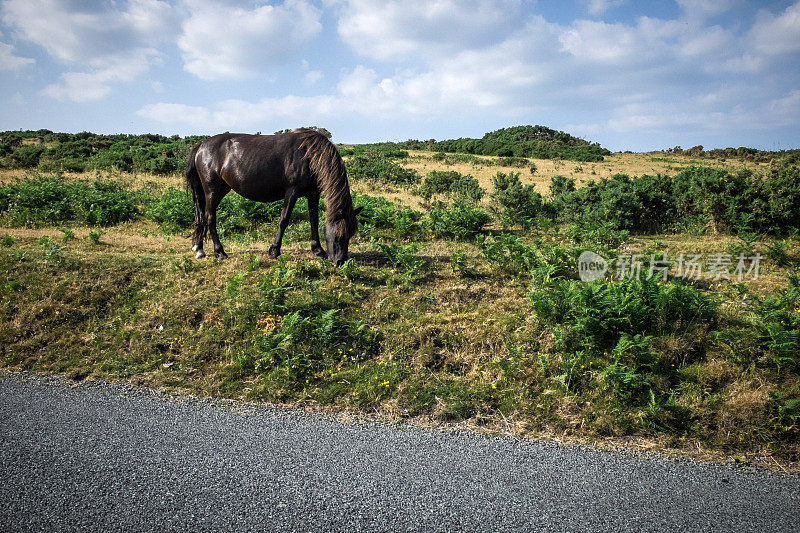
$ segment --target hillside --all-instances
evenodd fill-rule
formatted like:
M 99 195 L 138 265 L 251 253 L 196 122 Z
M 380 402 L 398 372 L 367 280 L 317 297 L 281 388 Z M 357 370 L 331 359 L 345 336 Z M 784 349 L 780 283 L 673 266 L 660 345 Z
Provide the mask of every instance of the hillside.
M 800 169 L 789 161 L 762 163 L 680 153 L 614 154 L 592 163 L 547 159 L 405 150 L 393 145 L 342 148 L 359 216 L 359 232 L 351 241 L 352 260 L 338 268 L 311 255 L 307 205 L 299 201 L 278 261 L 265 254 L 277 228 L 278 204 L 255 204 L 230 193 L 220 205 L 219 228 L 231 260 L 196 259 L 191 251 L 192 207 L 181 174 L 151 160 L 182 167 L 179 151 L 189 140 L 156 136 L 65 136 L 48 132 L 9 141 L 3 133 L 6 167 L 0 174 L 0 366 L 6 370 L 64 374 L 75 380 L 99 378 L 222 397 L 283 403 L 428 423 L 456 423 L 525 435 L 672 450 L 677 453 L 800 467 L 800 238 Z M 607 261 L 608 271 L 592 282 L 581 281 L 579 257 L 588 250 Z M 131 170 L 101 169 L 104 154 L 130 155 Z M 33 146 L 40 152 L 36 166 L 15 168 L 15 153 Z M 690 274 L 682 257 L 698 257 Z
M 434 151 L 510 157 L 528 157 L 544 159 L 558 158 L 579 161 L 602 161 L 604 156 L 612 154 L 609 150 L 602 148 L 599 144 L 586 141 L 561 131 L 557 131 L 543 126 L 532 126 L 528 125 L 499 129 L 485 134 L 481 139 L 463 138 L 450 140 L 421 142 L 412 140 L 399 145 L 412 149 L 423 148 Z

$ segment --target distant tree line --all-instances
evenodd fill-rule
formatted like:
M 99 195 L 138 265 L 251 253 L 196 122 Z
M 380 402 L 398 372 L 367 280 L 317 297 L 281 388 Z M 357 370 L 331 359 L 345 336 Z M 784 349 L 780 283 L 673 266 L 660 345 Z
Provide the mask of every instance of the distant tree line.
M 800 162 L 800 149 L 796 149 L 773 151 L 768 151 L 745 147 L 740 147 L 736 148 L 730 147 L 705 150 L 701 144 L 687 149 L 683 149 L 679 146 L 663 150 L 667 153 L 670 153 L 692 157 L 703 158 L 711 158 L 723 160 L 728 159 L 737 159 L 758 162 L 769 162 L 773 160 L 784 160 L 790 163 L 796 163 Z
M 193 144 L 207 137 L 203 136 L 182 137 L 175 135 L 170 137 L 154 134 L 131 135 L 125 134 L 107 135 L 84 132 L 74 134 L 53 132 L 49 130 L 23 131 L 8 131 L 0 133 L 0 168 L 38 169 L 47 172 L 60 171 L 83 172 L 93 170 L 116 170 L 128 172 L 143 172 L 155 174 L 169 174 L 184 170 L 189 150 Z
M 400 148 L 432 150 L 439 152 L 461 153 L 510 157 L 524 157 L 546 159 L 563 159 L 579 161 L 602 161 L 604 156 L 612 154 L 609 150 L 602 147 L 597 143 L 593 143 L 573 136 L 567 133 L 538 125 L 534 126 L 526 125 L 499 129 L 485 134 L 481 139 L 465 138 L 437 141 L 433 139 L 425 141 L 411 140 L 398 144 Z
M 44 172 L 83 172 L 97 170 L 169 174 L 183 171 L 190 148 L 194 143 L 204 140 L 207 136 L 166 136 L 155 134 L 132 135 L 128 134 L 105 135 L 86 132 L 71 134 L 43 130 L 33 130 L 0 132 L 0 168 L 37 169 Z M 446 157 L 472 158 L 476 155 L 500 156 L 509 166 L 520 166 L 514 163 L 528 164 L 526 158 L 562 159 L 580 161 L 600 161 L 611 152 L 601 146 L 543 126 L 517 126 L 486 133 L 481 139 L 465 138 L 437 141 L 433 139 L 425 141 L 413 140 L 397 143 L 387 142 L 357 145 L 350 148 L 340 148 L 340 153 L 358 158 L 376 151 L 388 159 L 408 157 L 408 150 L 433 150 L 444 158 L 446 153 L 459 154 Z M 737 158 L 760 162 L 779 160 L 795 163 L 800 162 L 800 149 L 776 151 L 764 151 L 746 147 L 705 150 L 699 145 L 686 150 L 677 146 L 664 152 L 701 158 Z M 329 137 L 331 133 L 323 128 L 311 127 Z

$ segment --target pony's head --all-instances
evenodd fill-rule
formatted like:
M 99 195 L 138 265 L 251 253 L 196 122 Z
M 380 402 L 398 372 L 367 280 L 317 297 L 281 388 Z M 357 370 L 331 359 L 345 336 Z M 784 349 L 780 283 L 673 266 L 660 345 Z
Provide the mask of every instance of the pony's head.
M 355 209 L 350 209 L 348 214 L 336 218 L 335 220 L 326 222 L 325 231 L 328 258 L 340 267 L 349 257 L 348 250 L 350 238 L 357 232 L 357 222 L 356 215 L 361 211 L 362 207 Z

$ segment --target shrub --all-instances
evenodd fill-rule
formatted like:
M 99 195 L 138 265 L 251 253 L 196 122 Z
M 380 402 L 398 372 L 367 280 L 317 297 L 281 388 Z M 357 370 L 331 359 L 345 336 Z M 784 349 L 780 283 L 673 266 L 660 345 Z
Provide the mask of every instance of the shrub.
M 134 194 L 123 189 L 115 182 L 96 181 L 89 184 L 81 182 L 64 182 L 53 176 L 38 176 L 38 177 L 0 187 L 0 213 L 4 214 L 12 224 L 23 225 L 42 223 L 57 223 L 71 221 L 94 225 L 109 225 L 135 219 L 138 214 L 137 199 Z
M 533 185 L 522 185 L 519 173 L 512 172 L 508 174 L 498 172 L 492 179 L 494 189 L 490 197 L 499 205 L 500 219 L 505 227 L 513 226 L 518 224 L 525 228 L 531 225 L 542 210 L 542 197 L 535 189 Z
M 468 201 L 475 203 L 479 201 L 484 196 L 485 192 L 480 186 L 477 180 L 469 175 L 463 175 L 455 171 L 437 171 L 435 170 L 428 173 L 423 183 L 418 189 L 419 193 L 424 199 L 428 200 L 435 195 L 450 195 Z
M 11 159 L 15 167 L 20 168 L 35 168 L 38 166 L 40 159 L 45 152 L 45 147 L 40 145 L 22 145 L 14 148 L 11 155 Z
M 419 189 L 420 194 L 423 198 L 430 199 L 433 195 L 440 194 L 449 194 L 452 184 L 462 176 L 458 171 L 441 171 L 435 170 L 428 173 Z
M 754 177 L 752 181 L 753 197 L 751 211 L 759 229 L 777 234 L 784 234 L 791 228 L 800 227 L 800 166 L 785 161 L 779 164 L 771 166 L 769 172 L 762 178 Z
M 450 191 L 456 198 L 460 198 L 470 202 L 477 203 L 484 197 L 486 191 L 481 187 L 477 179 L 468 175 L 456 179 L 450 186 Z
M 565 133 L 541 126 L 528 126 L 504 128 L 487 133 L 481 139 L 465 138 L 440 141 L 431 141 L 425 144 L 426 148 L 440 152 L 459 152 L 469 154 L 492 155 L 510 158 L 513 166 L 523 158 L 531 157 L 542 158 L 558 158 L 582 161 L 602 161 L 604 156 L 612 153 L 596 144 L 588 142 Z M 409 141 L 400 145 L 411 147 L 418 147 L 422 144 L 418 141 Z
M 162 194 L 160 198 L 152 200 L 146 208 L 145 215 L 148 219 L 155 221 L 161 225 L 162 231 L 169 232 L 174 232 L 191 227 L 194 222 L 194 206 L 191 195 L 185 191 L 171 187 Z
M 416 223 L 423 217 L 421 213 L 409 207 L 397 205 L 381 197 L 375 197 L 364 194 L 353 193 L 353 203 L 356 208 L 361 207 L 361 211 L 358 215 L 359 231 L 367 235 L 373 234 L 377 230 L 386 229 L 393 230 L 398 237 L 406 237 L 412 235 L 417 228 Z
M 251 229 L 260 224 L 274 220 L 280 214 L 281 202 L 264 203 L 251 201 L 235 193 L 230 193 L 223 198 L 218 209 L 217 223 L 220 231 L 224 233 L 236 230 L 244 230 Z M 163 231 L 174 232 L 192 227 L 194 223 L 194 205 L 191 195 L 183 190 L 170 187 L 163 193 L 161 197 L 150 202 L 145 213 L 148 218 L 160 224 Z
M 752 205 L 752 191 L 749 186 L 749 181 L 753 174 L 748 171 L 742 171 L 735 174 L 731 174 L 725 170 L 706 167 L 691 167 L 681 172 L 673 178 L 673 187 L 678 209 L 690 214 L 697 213 L 705 215 L 714 229 L 733 229 L 742 224 L 744 215 L 748 213 L 748 204 Z
M 455 200 L 449 205 L 439 202 L 428 214 L 427 225 L 433 233 L 441 237 L 450 237 L 462 240 L 470 239 L 477 235 L 491 219 L 488 213 L 461 200 Z
M 377 150 L 372 150 L 355 154 L 346 164 L 349 177 L 354 180 L 364 180 L 402 186 L 414 185 L 419 182 L 420 176 L 415 170 L 405 168 L 392 161 L 385 153 Z

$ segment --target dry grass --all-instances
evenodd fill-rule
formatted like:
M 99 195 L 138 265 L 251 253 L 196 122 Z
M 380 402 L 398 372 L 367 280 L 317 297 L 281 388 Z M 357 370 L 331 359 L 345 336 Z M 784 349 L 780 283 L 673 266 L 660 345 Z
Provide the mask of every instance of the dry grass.
M 764 171 L 768 164 L 744 161 L 697 158 L 660 152 L 642 153 L 614 153 L 601 162 L 580 162 L 544 159 L 529 159 L 536 167 L 536 171 L 532 174 L 528 167 L 510 167 L 464 163 L 445 165 L 433 159 L 431 152 L 411 150 L 408 159 L 402 162 L 403 166 L 416 170 L 423 176 L 433 170 L 452 170 L 475 177 L 484 189 L 491 190 L 493 176 L 498 172 L 520 172 L 523 183 L 535 185 L 538 192 L 547 196 L 552 176 L 561 175 L 574 178 L 577 184 L 581 185 L 591 180 L 597 180 L 621 173 L 631 176 L 667 174 L 675 174 L 684 168 L 695 165 L 704 165 L 736 171 L 746 168 L 755 171 Z M 478 159 L 488 161 L 501 159 L 493 156 L 474 156 Z M 404 201 L 407 197 L 401 193 L 397 197 Z

